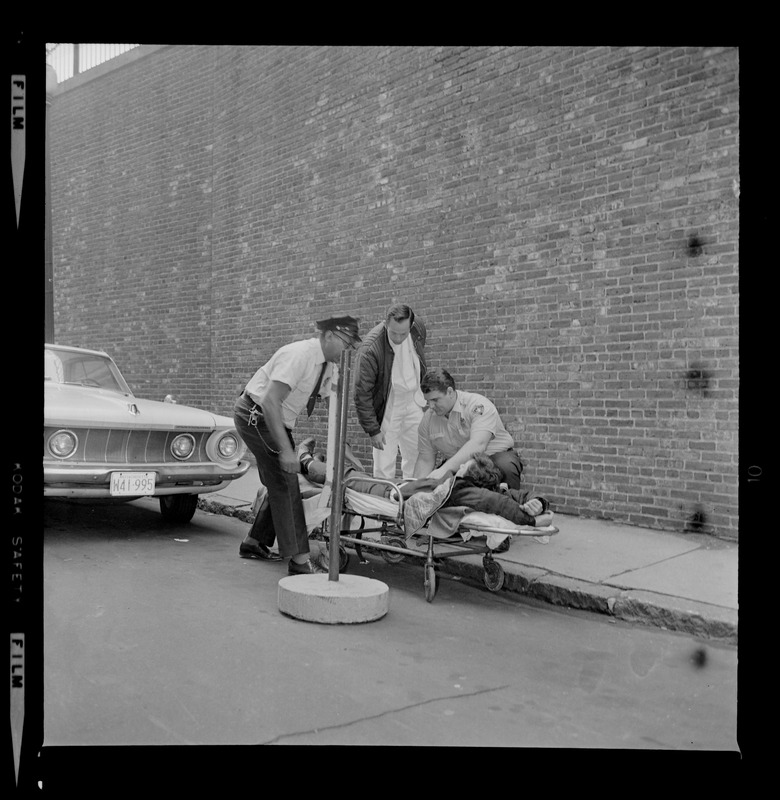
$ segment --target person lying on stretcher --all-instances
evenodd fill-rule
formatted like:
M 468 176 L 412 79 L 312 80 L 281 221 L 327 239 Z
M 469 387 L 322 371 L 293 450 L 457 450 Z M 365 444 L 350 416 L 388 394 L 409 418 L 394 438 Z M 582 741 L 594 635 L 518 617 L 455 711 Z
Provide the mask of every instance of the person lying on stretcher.
M 511 489 L 501 482 L 502 474 L 491 458 L 479 452 L 457 470 L 452 490 L 444 506 L 463 506 L 475 511 L 497 515 L 515 524 L 536 527 L 546 527 L 552 523 L 552 515 L 549 511 L 549 502 L 543 497 L 535 496 L 521 490 Z M 350 481 L 350 487 L 360 492 L 394 499 L 395 490 L 386 483 L 377 483 L 346 445 L 344 478 L 360 479 Z M 326 464 L 322 456 L 314 453 L 315 440 L 311 438 L 302 442 L 298 449 L 302 472 L 312 483 L 325 484 Z M 411 480 L 398 484 L 405 499 L 418 492 L 432 490 L 435 486 L 452 477 L 452 472 L 438 479 L 426 478 Z

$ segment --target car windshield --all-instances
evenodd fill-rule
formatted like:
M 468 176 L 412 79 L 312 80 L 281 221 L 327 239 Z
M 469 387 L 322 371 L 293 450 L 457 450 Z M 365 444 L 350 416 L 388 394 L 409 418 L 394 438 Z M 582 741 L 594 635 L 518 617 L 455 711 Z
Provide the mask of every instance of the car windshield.
M 108 358 L 100 355 L 45 348 L 44 353 L 44 380 L 58 383 L 96 387 L 128 394 L 132 394 L 115 364 Z

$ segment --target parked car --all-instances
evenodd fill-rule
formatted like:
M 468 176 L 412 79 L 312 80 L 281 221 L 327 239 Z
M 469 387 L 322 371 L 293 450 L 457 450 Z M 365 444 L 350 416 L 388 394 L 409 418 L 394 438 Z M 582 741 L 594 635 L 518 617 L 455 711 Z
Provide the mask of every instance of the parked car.
M 112 358 L 104 352 L 74 347 L 46 344 L 44 348 L 44 497 L 103 498 L 125 501 L 145 496 L 158 496 L 163 517 L 171 522 L 188 522 L 195 512 L 199 494 L 217 491 L 243 475 L 251 465 L 245 457 L 246 448 L 236 431 L 231 418 L 181 404 L 139 398 L 134 395 Z

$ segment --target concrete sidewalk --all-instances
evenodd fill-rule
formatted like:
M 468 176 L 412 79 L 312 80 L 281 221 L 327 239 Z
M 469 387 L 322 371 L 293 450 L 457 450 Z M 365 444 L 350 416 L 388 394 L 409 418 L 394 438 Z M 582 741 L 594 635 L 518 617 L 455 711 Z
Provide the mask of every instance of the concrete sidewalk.
M 737 644 L 738 618 L 738 544 L 699 534 L 681 534 L 645 529 L 617 523 L 555 513 L 554 523 L 560 531 L 545 543 L 531 537 L 515 537 L 508 552 L 494 554 L 506 573 L 502 591 L 510 591 L 558 605 L 602 613 L 625 621 L 640 622 L 709 639 Z M 221 492 L 200 495 L 199 506 L 204 511 L 235 516 L 249 522 L 259 483 L 255 466 Z M 481 554 L 443 561 L 442 569 L 482 581 L 483 573 Z M 364 554 L 378 554 L 367 547 Z

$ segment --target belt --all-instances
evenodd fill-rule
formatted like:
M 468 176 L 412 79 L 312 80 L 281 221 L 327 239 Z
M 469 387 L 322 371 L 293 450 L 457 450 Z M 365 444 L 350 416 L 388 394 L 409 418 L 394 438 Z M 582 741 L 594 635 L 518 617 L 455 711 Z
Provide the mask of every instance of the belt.
M 257 414 L 258 417 L 265 420 L 264 413 L 261 406 L 257 404 L 251 396 L 247 392 L 242 392 L 238 400 L 244 400 L 251 406 L 250 410 Z M 292 433 L 291 429 L 285 425 L 285 429 L 288 433 Z
M 243 391 L 239 397 L 239 400 L 245 402 L 250 408 L 250 410 L 254 411 L 261 416 L 263 416 L 263 412 L 262 409 L 250 395 Z

